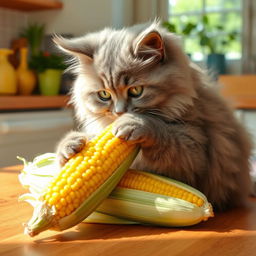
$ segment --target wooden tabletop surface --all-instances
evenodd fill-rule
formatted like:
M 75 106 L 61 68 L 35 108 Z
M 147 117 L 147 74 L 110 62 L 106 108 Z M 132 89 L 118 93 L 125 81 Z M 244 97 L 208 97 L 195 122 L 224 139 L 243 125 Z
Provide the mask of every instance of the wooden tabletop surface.
M 25 192 L 19 183 L 17 177 L 21 167 L 14 167 L 0 168 L 0 186 L 1 190 L 0 197 L 0 256 L 6 256 L 10 255 L 15 256 L 39 256 L 100 255 L 109 256 L 122 255 L 138 255 L 143 256 L 148 255 L 152 256 L 165 255 L 199 256 L 203 255 L 214 256 L 252 256 L 256 254 L 256 199 L 251 198 L 246 208 L 233 210 L 225 213 L 218 214 L 206 222 L 187 228 L 168 228 L 148 226 L 132 225 L 128 226 L 118 225 L 81 224 L 73 228 L 60 233 L 53 231 L 47 231 L 33 238 L 24 235 L 22 224 L 31 217 L 32 207 L 25 203 L 18 203 L 17 199 L 19 195 Z

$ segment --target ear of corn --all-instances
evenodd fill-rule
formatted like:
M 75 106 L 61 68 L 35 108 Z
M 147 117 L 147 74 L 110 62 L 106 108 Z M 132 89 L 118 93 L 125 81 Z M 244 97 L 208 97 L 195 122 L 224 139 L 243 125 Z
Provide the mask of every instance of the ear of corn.
M 101 219 L 102 224 L 104 221 L 103 216 L 108 221 L 108 215 L 133 221 L 143 223 L 147 223 L 156 225 L 173 226 L 187 226 L 196 224 L 202 221 L 206 221 L 209 217 L 213 217 L 213 212 L 211 204 L 208 202 L 206 197 L 199 191 L 185 184 L 178 181 L 157 175 L 129 169 L 119 183 L 117 187 L 110 195 L 107 199 L 105 199 L 97 209 L 96 211 L 104 214 Z M 85 221 L 88 222 L 96 222 L 92 218 Z
M 84 216 L 84 222 L 91 223 L 124 224 L 135 224 L 142 223 L 167 226 L 186 226 L 193 225 L 206 220 L 210 217 L 214 217 L 211 205 L 203 194 L 197 190 L 187 185 L 172 179 L 149 173 L 133 170 L 128 170 L 112 192 L 97 208 L 96 210 L 89 215 L 85 208 L 89 206 L 90 211 L 94 208 L 85 203 L 83 208 L 78 208 L 79 210 L 67 217 L 58 220 L 58 225 L 49 227 L 52 229 L 62 230 L 72 224 L 80 222 Z M 29 201 L 32 205 L 37 206 L 39 197 L 45 190 L 43 186 L 39 187 L 40 181 L 46 183 L 47 179 L 52 181 L 58 173 L 56 172 L 49 173 L 50 167 L 54 166 L 54 155 L 48 154 L 36 159 L 34 165 L 28 164 L 20 176 L 20 180 L 25 187 L 28 187 L 34 196 L 30 194 L 26 194 L 20 197 L 21 200 Z M 134 158 L 130 154 L 128 157 Z M 47 158 L 45 163 L 43 158 Z
M 34 212 L 30 221 L 25 226 L 25 232 L 31 236 L 33 236 L 47 229 L 62 230 L 69 228 L 79 223 L 93 211 L 112 191 L 124 174 L 138 153 L 138 148 L 114 136 L 111 132 L 112 126 L 109 126 L 104 132 L 88 143 L 82 151 L 71 158 L 55 176 L 48 185 L 43 188 L 40 194 L 38 194 L 37 198 L 33 197 L 28 198 L 28 196 L 21 198 L 31 203 L 34 207 Z

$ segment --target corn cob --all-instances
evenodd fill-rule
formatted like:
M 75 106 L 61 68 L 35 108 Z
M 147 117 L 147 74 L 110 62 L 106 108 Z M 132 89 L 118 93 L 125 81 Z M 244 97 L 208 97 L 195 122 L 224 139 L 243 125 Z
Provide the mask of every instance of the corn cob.
M 124 219 L 135 222 L 145 223 L 168 226 L 187 226 L 196 224 L 213 216 L 213 212 L 211 204 L 208 202 L 206 197 L 199 191 L 185 184 L 172 179 L 144 172 L 132 170 L 128 170 L 115 189 L 108 198 L 103 201 L 96 211 L 102 214 L 98 216 L 93 214 L 86 219 L 85 222 L 95 222 L 106 223 L 114 223 L 113 217 L 122 218 L 116 220 L 119 224 L 123 218 Z M 109 222 L 108 215 L 112 218 Z
M 34 200 L 33 205 L 35 207 L 33 217 L 26 225 L 25 232 L 32 236 L 36 235 L 46 229 L 63 230 L 73 226 L 79 223 L 93 211 L 108 194 L 112 191 L 132 162 L 138 151 L 136 147 L 114 136 L 111 131 L 112 127 L 111 124 L 104 132 L 94 139 L 87 143 L 84 149 L 69 160 L 45 188 L 38 198 L 28 197 L 22 197 L 28 201 Z
M 212 208 L 206 197 L 199 191 L 183 183 L 161 176 L 134 170 L 128 170 L 118 184 L 116 189 L 112 191 L 108 198 L 103 201 L 96 210 L 87 217 L 83 222 L 96 223 L 121 224 L 132 224 L 145 223 L 168 226 L 186 226 L 196 224 L 213 216 Z M 50 167 L 54 167 L 55 154 L 45 154 L 33 160 L 33 164 L 30 165 L 26 163 L 27 166 L 19 176 L 20 182 L 34 194 L 41 194 L 48 180 L 52 180 L 54 172 L 49 172 Z M 30 199 L 27 195 L 23 195 L 19 199 L 28 201 Z
M 176 198 L 184 200 L 194 204 L 200 207 L 205 203 L 205 197 L 201 194 L 197 195 L 199 191 L 196 191 L 190 187 L 177 181 L 172 180 L 171 183 L 169 178 L 169 184 L 166 179 L 162 177 L 155 175 L 149 174 L 145 172 L 133 170 L 129 170 L 120 181 L 117 186 L 121 188 L 126 188 L 144 191 Z

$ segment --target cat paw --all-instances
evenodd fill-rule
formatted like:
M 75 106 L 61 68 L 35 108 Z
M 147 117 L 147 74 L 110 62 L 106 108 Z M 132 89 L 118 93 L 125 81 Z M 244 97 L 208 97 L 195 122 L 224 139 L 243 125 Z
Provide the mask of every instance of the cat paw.
M 146 140 L 148 132 L 144 124 L 143 120 L 128 115 L 124 115 L 117 119 L 114 124 L 113 129 L 112 131 L 115 136 L 124 140 L 129 141 L 136 143 L 140 143 Z
M 84 134 L 83 133 L 75 132 L 71 132 L 60 142 L 57 148 L 57 157 L 58 161 L 62 167 L 72 156 L 81 151 L 84 147 L 86 143 L 86 138 Z

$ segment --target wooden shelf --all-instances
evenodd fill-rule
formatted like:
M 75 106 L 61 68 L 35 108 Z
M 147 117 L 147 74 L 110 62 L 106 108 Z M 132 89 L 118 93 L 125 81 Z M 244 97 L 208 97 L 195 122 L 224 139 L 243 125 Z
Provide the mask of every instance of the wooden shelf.
M 63 3 L 57 0 L 0 0 L 0 7 L 2 7 L 12 9 L 29 12 L 32 11 L 50 10 L 53 9 L 60 9 L 63 7 Z
M 63 108 L 68 106 L 69 96 L 65 95 L 51 96 L 47 96 L 34 95 L 30 96 L 0 96 L 0 111 L 13 110 L 42 109 L 59 108 Z

